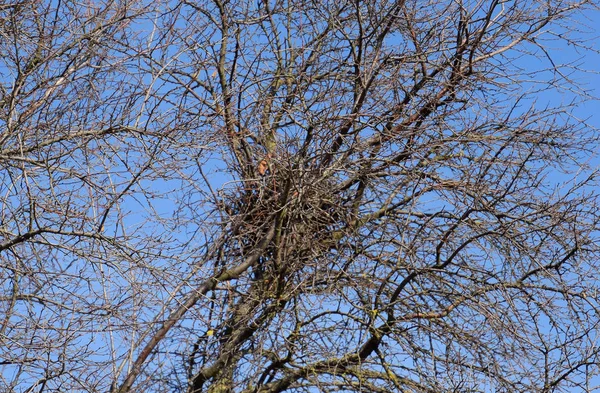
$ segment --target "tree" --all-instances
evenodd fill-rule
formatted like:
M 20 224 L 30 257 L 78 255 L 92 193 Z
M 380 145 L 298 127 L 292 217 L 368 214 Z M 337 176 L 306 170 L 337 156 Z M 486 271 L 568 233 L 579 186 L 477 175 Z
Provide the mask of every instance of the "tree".
M 20 0 L 0 6 L 0 165 L 0 311 L 0 387 L 10 392 L 389 392 L 590 392 L 598 390 L 599 338 L 599 223 L 597 173 L 590 158 L 599 146 L 597 129 L 576 116 L 581 104 L 591 97 L 579 81 L 579 62 L 561 63 L 554 50 L 569 48 L 589 54 L 585 17 L 599 5 L 593 0 L 473 1 L 179 1 L 111 0 L 100 2 Z

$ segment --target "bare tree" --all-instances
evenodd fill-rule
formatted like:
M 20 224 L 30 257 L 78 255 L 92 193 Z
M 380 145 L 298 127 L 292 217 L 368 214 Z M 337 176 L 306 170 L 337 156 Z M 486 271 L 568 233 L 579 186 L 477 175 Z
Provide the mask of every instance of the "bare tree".
M 70 1 L 17 0 L 0 6 L 0 388 L 8 392 L 378 392 L 598 392 L 600 320 L 597 172 L 590 163 L 599 146 L 597 130 L 575 115 L 580 103 L 591 98 L 580 81 L 579 60 L 561 61 L 554 49 L 569 48 L 582 55 L 589 53 L 594 21 L 586 18 L 599 6 L 594 0 L 369 1 L 148 1 L 142 0 Z

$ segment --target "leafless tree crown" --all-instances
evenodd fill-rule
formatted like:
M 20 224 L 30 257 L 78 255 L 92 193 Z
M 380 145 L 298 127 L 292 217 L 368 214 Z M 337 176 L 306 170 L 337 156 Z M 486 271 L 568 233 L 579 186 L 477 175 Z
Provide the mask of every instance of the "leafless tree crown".
M 581 104 L 591 98 L 581 71 L 584 56 L 592 51 L 597 0 L 324 0 L 102 0 L 12 0 L 0 4 L 0 391 L 31 393 L 74 392 L 278 393 L 283 392 L 600 392 L 599 200 L 593 154 L 599 147 L 597 130 L 582 117 Z

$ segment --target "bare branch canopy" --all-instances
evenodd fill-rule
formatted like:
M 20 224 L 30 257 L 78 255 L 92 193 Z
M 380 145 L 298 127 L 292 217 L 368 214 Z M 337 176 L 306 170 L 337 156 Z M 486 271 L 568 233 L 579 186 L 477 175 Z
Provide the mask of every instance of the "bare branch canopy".
M 456 392 L 600 392 L 600 221 L 597 162 L 599 134 L 586 103 L 596 99 L 586 82 L 585 57 L 593 54 L 600 17 L 596 0 L 335 0 L 156 0 L 16 0 L 0 4 L 0 391 L 30 393 L 73 392 L 105 393 Z

